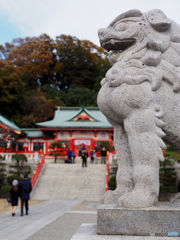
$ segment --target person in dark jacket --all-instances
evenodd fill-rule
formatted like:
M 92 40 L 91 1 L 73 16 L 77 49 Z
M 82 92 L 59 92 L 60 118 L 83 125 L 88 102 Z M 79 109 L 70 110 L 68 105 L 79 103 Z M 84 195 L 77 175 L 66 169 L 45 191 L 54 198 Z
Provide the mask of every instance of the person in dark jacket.
M 105 147 L 103 147 L 101 151 L 101 163 L 107 164 L 106 163 L 107 157 L 107 152 Z
M 76 157 L 73 151 L 72 154 L 72 163 L 75 163 L 75 159 Z
M 68 159 L 68 163 L 72 163 L 72 151 L 69 149 L 68 148 L 67 155 Z
M 80 147 L 78 154 L 79 157 L 82 157 L 82 151 Z
M 16 208 L 18 205 L 19 190 L 18 183 L 18 182 L 15 178 L 12 183 L 12 186 L 10 192 L 10 200 L 12 208 L 12 216 L 15 216 L 15 212 Z
M 81 155 L 82 161 L 82 167 L 87 167 L 87 163 L 88 153 L 85 147 L 83 147 L 82 150 L 82 157 Z
M 94 162 L 95 157 L 95 153 L 93 149 L 91 149 L 90 154 L 91 163 L 93 164 Z
M 28 207 L 28 202 L 30 198 L 30 193 L 32 190 L 32 186 L 30 180 L 29 180 L 27 175 L 25 175 L 23 180 L 20 183 L 20 190 L 21 206 L 21 216 L 23 216 L 23 212 L 24 204 L 25 204 L 26 215 L 28 215 L 29 205 Z

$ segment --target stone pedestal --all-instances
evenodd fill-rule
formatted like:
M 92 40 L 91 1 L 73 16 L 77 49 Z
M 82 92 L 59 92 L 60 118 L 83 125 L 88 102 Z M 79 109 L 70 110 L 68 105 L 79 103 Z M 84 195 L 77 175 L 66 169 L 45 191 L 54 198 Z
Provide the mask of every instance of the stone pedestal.
M 162 237 L 150 236 L 152 237 L 146 236 L 133 236 L 115 235 L 98 235 L 96 232 L 96 224 L 82 224 L 76 233 L 75 233 L 71 239 L 72 240 L 176 240 L 177 238 L 172 237 L 168 237 L 164 236 Z
M 120 235 L 143 236 L 153 236 L 151 235 L 160 236 L 170 236 L 174 235 L 175 236 L 180 235 L 180 208 L 176 209 L 168 206 L 156 207 L 137 209 L 131 209 L 117 208 L 113 205 L 101 205 L 97 211 L 97 233 L 104 235 Z

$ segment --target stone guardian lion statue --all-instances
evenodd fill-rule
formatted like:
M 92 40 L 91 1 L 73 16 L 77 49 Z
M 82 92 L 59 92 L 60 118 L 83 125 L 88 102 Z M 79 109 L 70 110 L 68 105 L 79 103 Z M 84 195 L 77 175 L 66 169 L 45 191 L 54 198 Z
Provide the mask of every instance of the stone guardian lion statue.
M 151 207 L 157 202 L 159 193 L 159 161 L 163 161 L 162 149 L 166 148 L 164 141 L 171 144 L 175 149 L 180 150 L 180 47 L 180 26 L 171 20 L 160 10 L 153 10 L 143 13 L 138 10 L 130 10 L 120 15 L 106 28 L 98 30 L 101 46 L 110 52 L 109 60 L 112 66 L 107 72 L 105 77 L 101 82 L 102 87 L 99 92 L 97 101 L 100 109 L 114 127 L 114 139 L 118 162 L 117 183 L 117 187 L 115 191 L 108 191 L 105 195 L 105 203 L 115 203 L 121 207 L 130 208 Z

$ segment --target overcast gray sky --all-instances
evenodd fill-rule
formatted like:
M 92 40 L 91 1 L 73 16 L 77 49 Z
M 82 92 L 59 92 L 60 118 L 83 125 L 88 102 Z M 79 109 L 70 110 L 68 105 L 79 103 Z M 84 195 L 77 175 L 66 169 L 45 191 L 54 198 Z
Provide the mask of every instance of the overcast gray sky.
M 0 0 L 0 18 L 1 42 L 4 42 L 16 37 L 35 36 L 45 33 L 49 34 L 52 37 L 62 34 L 69 34 L 77 37 L 81 39 L 87 39 L 99 45 L 97 31 L 99 28 L 107 26 L 116 16 L 123 12 L 134 8 L 139 9 L 144 12 L 154 8 L 158 8 L 164 11 L 167 16 L 180 24 L 180 0 Z

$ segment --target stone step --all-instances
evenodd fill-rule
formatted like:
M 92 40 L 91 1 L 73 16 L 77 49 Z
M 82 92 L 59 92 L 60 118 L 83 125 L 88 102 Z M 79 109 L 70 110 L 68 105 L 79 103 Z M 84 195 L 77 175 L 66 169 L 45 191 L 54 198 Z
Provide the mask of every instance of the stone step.
M 33 194 L 33 199 L 41 200 L 56 199 L 82 200 L 87 201 L 101 201 L 104 194 L 105 188 L 105 178 L 106 166 L 98 164 L 89 164 L 87 168 L 82 168 L 81 164 L 55 164 L 47 163 L 44 173 L 41 177 L 39 182 Z
M 50 156 L 46 156 L 46 163 L 54 163 L 54 157 Z M 56 163 L 60 163 L 64 164 L 65 160 L 65 157 L 57 157 Z M 101 164 L 101 157 L 96 157 L 94 161 L 95 164 Z M 81 157 L 76 157 L 75 159 L 75 163 L 81 164 L 82 162 L 82 161 Z M 90 164 L 90 157 L 88 157 L 87 162 L 88 163 Z

